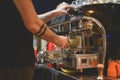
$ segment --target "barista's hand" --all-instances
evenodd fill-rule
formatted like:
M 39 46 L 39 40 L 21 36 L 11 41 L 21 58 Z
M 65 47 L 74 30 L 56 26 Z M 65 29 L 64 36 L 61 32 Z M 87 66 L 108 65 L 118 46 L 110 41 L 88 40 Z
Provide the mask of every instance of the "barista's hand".
M 64 3 L 60 3 L 55 10 L 56 12 L 57 14 L 58 12 L 59 17 L 61 15 L 68 14 L 67 9 L 74 9 L 75 7 L 71 5 L 67 4 L 69 3 L 62 2 Z
M 69 43 L 69 39 L 67 37 L 63 36 L 58 36 L 58 37 L 55 41 L 55 45 L 60 47 L 63 48 L 67 48 L 71 45 Z

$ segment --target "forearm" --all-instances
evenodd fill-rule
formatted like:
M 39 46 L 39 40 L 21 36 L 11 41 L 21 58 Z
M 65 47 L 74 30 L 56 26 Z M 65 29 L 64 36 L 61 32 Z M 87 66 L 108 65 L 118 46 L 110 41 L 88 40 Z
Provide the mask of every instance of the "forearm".
M 45 22 L 45 23 L 52 19 L 56 17 L 61 16 L 65 14 L 68 14 L 67 9 L 69 8 L 74 9 L 74 7 L 70 5 L 64 4 L 63 6 L 61 3 L 61 7 L 58 7 L 55 9 L 46 13 L 39 15 L 37 16 Z
M 56 10 L 52 10 L 52 11 L 47 12 L 43 14 L 39 14 L 38 17 L 44 21 L 45 23 L 58 16 L 60 16 L 60 15 Z
M 57 43 L 55 42 L 59 41 L 56 39 L 59 39 L 57 34 L 53 32 L 48 28 L 50 27 L 47 27 L 47 29 L 44 34 L 39 38 L 41 38 L 49 42 Z
M 14 2 L 22 17 L 26 27 L 30 32 L 36 36 L 37 36 L 44 39 L 48 41 L 52 41 L 53 40 L 54 42 L 54 38 L 52 37 L 57 37 L 57 35 L 50 30 L 45 23 L 45 22 L 38 18 L 37 13 L 35 11 L 32 3 L 31 0 L 14 0 Z M 52 13 L 53 16 L 54 12 L 53 12 L 49 12 L 50 13 L 46 13 L 51 15 L 51 13 Z M 26 5 L 24 4 L 29 3 Z
M 59 36 L 55 33 L 50 30 L 45 23 L 51 19 L 57 16 L 62 15 L 67 13 L 65 9 L 68 7 L 71 7 L 69 6 L 68 6 L 55 10 L 49 12 L 44 14 L 42 14 L 41 18 L 41 19 L 39 19 L 37 14 L 35 10 L 31 0 L 13 0 L 17 8 L 20 13 L 26 28 L 34 35 L 47 41 L 53 42 L 54 43 L 58 46 L 64 48 L 64 47 L 68 47 L 69 45 L 68 38 L 61 36 Z M 43 20 L 42 17 L 43 17 L 44 17 Z

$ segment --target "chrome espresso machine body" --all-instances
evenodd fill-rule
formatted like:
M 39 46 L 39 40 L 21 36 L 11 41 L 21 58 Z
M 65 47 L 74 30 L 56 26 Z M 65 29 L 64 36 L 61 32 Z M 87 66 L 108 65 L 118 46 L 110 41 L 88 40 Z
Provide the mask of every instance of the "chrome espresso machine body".
M 49 24 L 51 25 L 48 27 L 59 35 L 63 35 L 69 37 L 70 44 L 70 48 L 67 48 L 61 49 L 62 61 L 62 66 L 69 68 L 73 68 L 77 70 L 80 70 L 88 68 L 97 68 L 97 65 L 100 64 L 104 64 L 105 60 L 106 50 L 106 32 L 103 26 L 100 21 L 92 17 L 84 15 L 84 11 L 82 7 L 81 2 L 78 2 L 79 0 L 76 1 L 71 4 L 73 5 L 77 8 L 76 9 L 75 11 L 68 11 L 72 13 L 70 16 L 66 15 L 61 16 L 56 18 L 52 20 L 51 20 Z

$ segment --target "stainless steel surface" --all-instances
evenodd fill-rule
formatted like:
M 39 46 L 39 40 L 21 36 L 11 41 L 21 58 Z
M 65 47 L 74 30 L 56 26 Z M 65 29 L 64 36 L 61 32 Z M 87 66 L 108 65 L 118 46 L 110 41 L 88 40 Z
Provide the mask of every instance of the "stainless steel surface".
M 72 54 L 67 56 L 69 56 L 69 59 L 73 60 L 70 62 L 64 60 L 63 64 L 64 66 L 73 68 L 77 69 L 90 68 L 96 68 L 98 63 L 99 63 L 99 55 L 97 54 Z M 66 57 L 65 59 L 67 59 Z
M 71 47 L 67 49 L 63 49 L 64 56 L 63 57 L 64 58 L 66 57 L 64 57 L 66 54 L 66 56 L 69 55 L 68 53 L 72 54 L 69 56 L 74 56 L 72 57 L 71 58 L 71 62 L 67 62 L 70 64 L 71 63 L 74 63 L 70 65 L 72 66 L 70 67 L 73 67 L 77 69 L 81 69 L 81 68 L 80 65 L 72 65 L 75 64 L 79 64 L 84 65 L 83 67 L 82 65 L 82 69 L 87 68 L 91 68 L 93 67 L 86 65 L 86 67 L 84 63 L 80 63 L 82 59 L 86 57 L 87 58 L 88 58 L 87 62 L 89 61 L 93 61 L 92 60 L 95 54 L 97 59 L 98 64 L 101 63 L 99 64 L 104 64 L 106 52 L 106 33 L 104 28 L 102 24 L 96 19 L 92 17 L 82 16 L 84 17 L 77 19 L 79 18 L 74 18 L 74 20 L 71 20 L 56 24 L 50 27 L 50 28 L 54 28 L 59 29 L 58 26 L 61 27 L 68 27 L 61 30 L 63 31 L 58 30 L 62 33 L 63 32 L 69 31 L 67 32 L 69 33 L 62 34 L 69 37 L 70 39 Z M 66 62 L 65 59 L 63 61 L 63 65 L 67 63 Z M 73 60 L 73 58 L 76 54 L 76 56 Z M 91 41 L 89 40 L 92 39 Z M 76 53 L 79 52 L 81 53 Z M 67 56 L 66 58 L 67 59 Z M 87 64 L 89 63 L 86 63 Z

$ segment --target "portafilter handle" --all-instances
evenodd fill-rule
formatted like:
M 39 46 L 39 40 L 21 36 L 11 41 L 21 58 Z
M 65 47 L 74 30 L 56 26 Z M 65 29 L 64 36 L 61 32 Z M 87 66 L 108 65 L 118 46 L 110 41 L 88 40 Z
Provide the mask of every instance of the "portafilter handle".
M 98 75 L 97 80 L 103 80 L 103 76 L 104 78 L 103 74 L 104 68 L 104 64 L 99 64 L 97 65 Z

